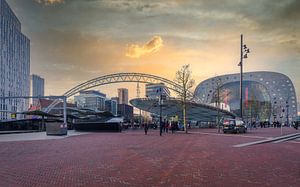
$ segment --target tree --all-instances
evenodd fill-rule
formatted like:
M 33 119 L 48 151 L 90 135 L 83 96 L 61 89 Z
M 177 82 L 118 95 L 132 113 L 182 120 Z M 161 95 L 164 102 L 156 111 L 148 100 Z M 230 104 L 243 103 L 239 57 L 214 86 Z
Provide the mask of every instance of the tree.
M 174 81 L 181 86 L 181 90 L 178 93 L 178 95 L 182 102 L 183 116 L 183 120 L 185 132 L 188 133 L 187 127 L 186 124 L 186 103 L 187 101 L 192 99 L 192 95 L 190 94 L 189 94 L 192 87 L 194 86 L 195 82 L 191 77 L 192 72 L 189 69 L 189 65 L 183 65 L 181 69 L 176 72 L 176 76 Z

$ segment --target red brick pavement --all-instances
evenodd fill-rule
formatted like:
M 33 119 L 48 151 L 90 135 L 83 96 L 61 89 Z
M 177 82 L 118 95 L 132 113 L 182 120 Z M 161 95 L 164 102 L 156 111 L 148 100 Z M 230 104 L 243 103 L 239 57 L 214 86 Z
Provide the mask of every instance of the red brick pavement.
M 146 137 L 141 130 L 118 133 L 99 133 L 75 136 L 57 140 L 26 141 L 18 142 L 0 142 L 0 186 L 299 186 L 300 182 L 300 144 L 288 142 L 276 144 L 264 144 L 233 149 L 232 145 L 253 141 L 253 138 L 236 135 L 229 136 L 205 134 L 200 134 L 201 130 L 192 130 L 196 133 L 186 134 L 180 133 L 164 135 L 160 137 L 158 131 L 151 131 Z M 215 132 L 207 129 L 202 132 Z M 268 131 L 258 129 L 258 131 Z

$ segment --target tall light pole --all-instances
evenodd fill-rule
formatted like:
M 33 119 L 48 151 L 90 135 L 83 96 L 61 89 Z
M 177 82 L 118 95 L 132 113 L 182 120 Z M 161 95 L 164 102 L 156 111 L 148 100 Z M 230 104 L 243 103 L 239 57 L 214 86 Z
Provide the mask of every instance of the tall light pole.
M 160 121 L 160 136 L 162 136 L 163 127 L 162 124 L 162 88 L 160 88 L 156 91 L 158 92 L 159 91 L 160 92 L 159 99 L 160 114 L 160 119 L 159 117 Z
M 216 77 L 217 81 L 216 79 L 216 92 L 217 90 L 216 97 L 216 107 L 218 108 L 217 119 L 218 133 L 220 133 L 220 89 L 222 85 L 221 79 L 220 77 Z
M 241 33 L 241 44 L 240 48 L 241 52 L 240 57 L 240 63 L 237 65 L 240 66 L 240 116 L 243 121 L 243 59 L 248 58 L 247 55 L 247 54 L 251 52 L 250 51 L 247 47 L 243 42 L 243 36 Z

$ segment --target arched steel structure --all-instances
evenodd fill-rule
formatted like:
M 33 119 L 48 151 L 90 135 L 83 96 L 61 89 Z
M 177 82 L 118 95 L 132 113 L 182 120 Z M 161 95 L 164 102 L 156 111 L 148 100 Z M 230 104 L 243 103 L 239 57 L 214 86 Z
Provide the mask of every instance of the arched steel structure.
M 128 82 L 150 83 L 164 83 L 166 87 L 178 93 L 182 92 L 182 90 L 181 86 L 170 80 L 157 76 L 149 74 L 139 73 L 119 73 L 115 74 L 112 74 L 99 77 L 90 80 L 76 86 L 65 93 L 64 96 L 70 97 L 78 93 L 83 90 L 91 89 L 91 88 L 103 85 L 115 83 Z
M 64 92 L 64 96 L 69 97 L 73 96 L 83 90 L 91 89 L 92 88 L 103 85 L 115 83 L 129 82 L 150 83 L 164 83 L 167 88 L 176 92 L 177 93 L 182 93 L 182 87 L 178 84 L 170 80 L 157 76 L 149 74 L 141 73 L 116 73 L 118 74 L 114 74 L 106 75 L 89 80 L 74 87 L 65 93 Z M 56 100 L 50 106 L 44 111 L 48 112 L 59 102 Z M 188 95 L 192 97 L 194 93 L 188 93 Z

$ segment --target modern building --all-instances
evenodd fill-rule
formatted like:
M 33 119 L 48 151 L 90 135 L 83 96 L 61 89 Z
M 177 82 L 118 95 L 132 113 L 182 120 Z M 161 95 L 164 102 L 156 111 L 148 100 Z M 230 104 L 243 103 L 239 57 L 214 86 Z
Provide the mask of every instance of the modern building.
M 117 116 L 118 114 L 118 109 L 117 111 L 118 106 L 117 101 L 112 99 L 110 100 L 106 100 L 105 103 L 105 111 L 109 111 L 110 112 L 114 115 Z
M 44 83 L 45 83 L 44 79 L 37 75 L 33 74 L 30 77 L 30 88 L 31 96 L 44 96 Z M 32 105 L 36 106 L 38 101 L 38 99 L 32 99 Z
M 150 84 L 146 84 L 145 89 L 146 97 L 149 98 L 155 99 L 160 97 L 160 95 L 162 95 L 166 97 L 170 97 L 170 92 L 168 88 L 166 87 L 164 83 L 152 84 L 154 83 L 148 83 Z
M 16 16 L 5 0 L 0 0 L 0 97 L 9 96 L 29 96 L 30 92 L 30 41 L 21 31 L 21 24 Z M 29 101 L 24 99 L 0 99 L 0 120 L 6 120 L 11 119 L 11 113 L 2 111 L 19 112 L 27 110 L 29 106 Z M 17 114 L 17 118 L 22 118 L 23 116 Z
M 127 104 L 128 106 L 128 89 L 124 88 L 119 88 L 118 91 L 119 104 Z
M 272 122 L 274 121 L 285 122 L 289 121 L 289 123 L 297 117 L 297 100 L 294 86 L 291 80 L 287 76 L 280 73 L 263 71 L 259 71 L 257 72 L 250 72 L 244 73 L 243 78 L 243 117 L 245 121 L 268 121 Z M 240 113 L 240 74 L 230 74 L 211 78 L 204 81 L 199 84 L 196 89 L 194 95 L 200 103 L 208 104 L 215 103 L 217 99 L 216 95 L 219 87 L 219 101 L 230 106 L 230 110 L 238 116 Z
M 131 122 L 133 119 L 133 107 L 129 105 L 125 104 L 118 104 L 117 111 L 118 109 L 118 115 L 124 117 L 124 120 L 128 122 Z
M 78 96 L 76 96 L 74 97 L 75 103 L 76 104 L 78 108 L 85 108 L 97 111 L 105 111 L 105 106 L 106 94 L 104 94 L 98 91 L 93 90 L 90 90 L 86 91 L 80 91 Z
M 117 102 L 118 105 L 119 103 L 119 97 L 112 97 L 111 100 L 113 100 Z

